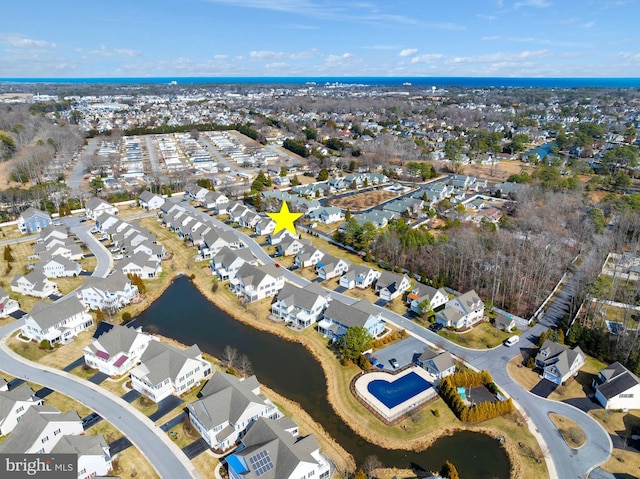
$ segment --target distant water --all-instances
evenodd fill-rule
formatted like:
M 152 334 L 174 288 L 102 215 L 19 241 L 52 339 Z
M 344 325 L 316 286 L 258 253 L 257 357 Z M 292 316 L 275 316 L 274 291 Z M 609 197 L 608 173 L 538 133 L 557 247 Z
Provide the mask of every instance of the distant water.
M 401 86 L 406 83 L 413 86 L 436 87 L 478 87 L 482 88 L 495 87 L 534 88 L 640 88 L 640 78 L 520 78 L 498 77 L 141 77 L 119 78 L 0 78 L 0 82 L 72 84 L 169 84 L 175 81 L 178 85 L 199 84 L 284 84 L 302 85 L 309 83 L 314 83 L 319 85 L 332 84 L 342 84 L 376 86 Z

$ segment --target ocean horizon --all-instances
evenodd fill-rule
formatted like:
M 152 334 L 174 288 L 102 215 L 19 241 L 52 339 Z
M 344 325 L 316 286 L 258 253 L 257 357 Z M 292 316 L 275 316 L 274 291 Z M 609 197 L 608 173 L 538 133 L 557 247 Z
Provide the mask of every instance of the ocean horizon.
M 400 86 L 449 87 L 510 88 L 640 88 L 640 78 L 579 78 L 557 77 L 544 78 L 536 77 L 527 78 L 523 77 L 367 77 L 355 76 L 353 77 L 152 77 L 54 78 L 0 78 L 0 83 L 94 84 L 173 84 L 179 85 L 230 84 L 257 84 L 303 85 L 308 84 L 325 85 L 330 84 L 377 86 Z

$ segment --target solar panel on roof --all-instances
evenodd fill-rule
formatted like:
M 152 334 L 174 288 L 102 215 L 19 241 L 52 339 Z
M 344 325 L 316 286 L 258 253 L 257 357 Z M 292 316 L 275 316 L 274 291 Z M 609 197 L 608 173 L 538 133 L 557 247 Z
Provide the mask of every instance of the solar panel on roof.
M 274 467 L 270 457 L 267 450 L 263 450 L 248 458 L 249 462 L 255 473 L 257 477 L 259 477 L 269 471 Z

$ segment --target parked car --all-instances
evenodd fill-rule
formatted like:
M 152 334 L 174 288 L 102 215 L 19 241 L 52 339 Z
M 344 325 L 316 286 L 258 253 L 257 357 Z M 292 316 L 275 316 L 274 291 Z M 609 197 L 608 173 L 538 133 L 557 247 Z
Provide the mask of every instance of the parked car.
M 440 323 L 434 323 L 429 326 L 429 330 L 436 333 L 443 329 L 444 327 L 445 326 Z
M 505 346 L 509 347 L 519 342 L 519 336 L 515 335 L 514 335 L 504 341 Z
M 396 358 L 391 358 L 389 361 L 392 367 L 395 369 L 399 367 L 399 364 Z

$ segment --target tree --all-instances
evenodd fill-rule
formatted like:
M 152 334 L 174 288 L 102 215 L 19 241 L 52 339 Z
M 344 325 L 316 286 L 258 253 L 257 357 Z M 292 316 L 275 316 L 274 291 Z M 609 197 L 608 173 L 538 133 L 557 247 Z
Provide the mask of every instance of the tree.
M 253 372 L 252 364 L 248 356 L 243 353 L 238 359 L 236 368 L 238 372 L 242 377 L 246 377 L 250 376 Z
M 327 169 L 326 168 L 322 168 L 319 172 L 316 178 L 318 182 L 319 181 L 325 181 L 329 179 L 329 174 Z
M 636 140 L 637 136 L 637 131 L 635 127 L 631 126 L 630 126 L 628 127 L 627 127 L 623 135 L 625 142 L 630 144 L 634 142 Z
M 440 474 L 443 478 L 450 479 L 459 479 L 459 475 L 457 470 L 455 466 L 450 462 L 446 460 L 440 472 Z
M 98 176 L 96 176 L 90 181 L 89 186 L 93 189 L 94 193 L 97 193 L 101 191 L 104 187 L 104 182 L 102 178 Z
M 525 150 L 526 145 L 530 140 L 527 134 L 517 134 L 512 137 L 512 139 L 510 147 L 512 152 L 519 152 Z
M 604 155 L 602 159 L 602 166 L 611 173 L 615 173 L 618 169 L 637 166 L 638 162 L 638 153 L 637 148 L 630 146 L 622 146 L 608 150 Z
M 365 473 L 367 477 L 372 477 L 372 473 L 377 469 L 384 467 L 382 463 L 377 456 L 373 455 L 368 455 L 364 460 L 361 467 Z
M 372 338 L 370 333 L 364 328 L 359 326 L 355 326 L 348 329 L 346 334 L 342 338 L 339 345 L 340 352 L 344 358 L 354 362 L 361 354 L 371 348 Z
M 368 479 L 367 476 L 367 474 L 362 470 L 364 469 L 358 469 L 353 477 L 353 479 Z
M 238 358 L 238 350 L 229 345 L 226 345 L 223 351 L 222 359 L 228 368 L 234 367 L 235 364 Z
M 280 170 L 279 176 L 282 177 L 288 176 L 287 175 L 288 171 L 286 167 L 282 166 Z
M 4 131 L 0 130 L 0 160 L 4 160 L 10 158 L 16 151 L 17 149 L 14 138 L 8 133 Z
M 196 185 L 210 190 L 215 192 L 215 189 L 211 179 L 207 178 L 200 178 L 196 180 Z

